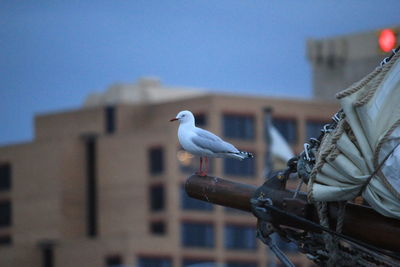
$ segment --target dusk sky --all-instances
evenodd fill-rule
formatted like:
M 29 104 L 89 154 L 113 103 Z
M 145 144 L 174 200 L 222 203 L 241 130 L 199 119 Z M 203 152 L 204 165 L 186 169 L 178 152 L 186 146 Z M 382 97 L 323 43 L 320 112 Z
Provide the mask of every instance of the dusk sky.
M 28 141 L 33 137 L 33 116 L 39 113 L 79 108 L 87 95 L 94 91 L 102 91 L 114 82 L 133 82 L 143 76 L 158 76 L 164 85 L 203 88 L 211 92 L 218 92 L 306 98 L 311 98 L 311 70 L 305 56 L 305 43 L 308 38 L 324 38 L 381 28 L 400 24 L 400 0 L 370 0 L 305 1 L 231 0 L 162 0 L 54 1 L 0 0 L 0 145 Z

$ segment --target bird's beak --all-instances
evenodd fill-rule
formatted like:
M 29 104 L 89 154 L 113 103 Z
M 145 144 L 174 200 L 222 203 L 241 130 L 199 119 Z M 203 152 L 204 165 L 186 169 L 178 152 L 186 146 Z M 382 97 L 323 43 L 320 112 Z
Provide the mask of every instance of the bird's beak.
M 177 118 L 174 118 L 170 119 L 170 123 L 171 122 L 178 120 Z

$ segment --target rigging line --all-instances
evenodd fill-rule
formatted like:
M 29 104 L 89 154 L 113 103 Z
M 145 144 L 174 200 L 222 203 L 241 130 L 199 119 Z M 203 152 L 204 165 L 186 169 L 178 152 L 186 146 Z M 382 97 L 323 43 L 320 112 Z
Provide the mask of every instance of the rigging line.
M 292 214 L 289 213 L 271 205 L 265 205 L 264 207 L 266 208 L 290 217 L 294 219 L 298 220 L 304 223 L 315 227 L 321 230 L 337 236 L 351 242 L 374 251 L 378 251 L 383 254 L 390 257 L 400 260 L 400 254 L 398 254 L 378 248 L 374 246 L 345 235 L 340 233 L 338 233 L 328 228 L 321 226 L 321 225 L 299 216 Z
M 361 196 L 364 191 L 374 176 L 380 171 L 384 164 L 394 152 L 396 149 L 400 144 L 399 142 L 397 145 L 393 147 L 393 148 L 385 157 L 382 161 L 373 172 L 367 179 L 365 183 L 362 186 L 357 196 Z M 393 138 L 396 139 L 398 138 Z
M 265 244 L 266 244 L 275 255 L 281 262 L 281 263 L 287 267 L 295 267 L 295 266 L 285 254 L 273 241 L 270 236 L 264 236 L 262 232 L 259 228 L 257 232 L 257 237 Z

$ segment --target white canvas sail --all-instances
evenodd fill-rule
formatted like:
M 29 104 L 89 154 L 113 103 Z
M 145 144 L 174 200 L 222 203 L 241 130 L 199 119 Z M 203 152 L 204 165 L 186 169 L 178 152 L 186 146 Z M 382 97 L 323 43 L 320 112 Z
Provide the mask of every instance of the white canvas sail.
M 338 94 L 343 111 L 344 117 L 333 132 L 327 134 L 322 141 L 308 187 L 310 199 L 314 201 L 333 201 L 350 200 L 361 194 L 368 203 L 376 210 L 384 215 L 400 219 L 400 100 L 400 62 L 398 53 L 386 64 L 379 67 L 372 73 L 348 89 Z

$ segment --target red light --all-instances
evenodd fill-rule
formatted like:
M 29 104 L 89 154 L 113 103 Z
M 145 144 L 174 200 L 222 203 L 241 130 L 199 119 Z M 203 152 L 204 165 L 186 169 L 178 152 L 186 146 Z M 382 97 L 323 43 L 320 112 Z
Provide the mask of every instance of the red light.
M 389 29 L 385 29 L 380 32 L 380 33 L 378 41 L 380 49 L 384 52 L 388 52 L 395 48 L 396 42 L 396 36 L 393 30 Z

